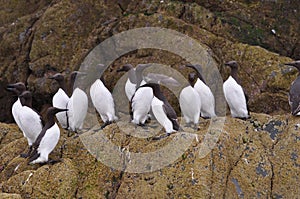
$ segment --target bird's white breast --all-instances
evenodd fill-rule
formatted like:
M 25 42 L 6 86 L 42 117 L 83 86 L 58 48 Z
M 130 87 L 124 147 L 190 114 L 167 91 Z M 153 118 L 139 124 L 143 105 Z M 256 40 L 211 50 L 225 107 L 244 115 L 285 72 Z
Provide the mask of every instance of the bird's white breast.
M 71 130 L 75 131 L 77 129 L 81 129 L 83 125 L 84 120 L 86 116 L 88 107 L 88 100 L 87 96 L 84 91 L 78 88 L 76 88 L 73 92 L 67 107 L 68 109 L 69 125 Z
M 165 128 L 166 132 L 167 133 L 171 133 L 175 131 L 173 128 L 173 124 L 172 123 L 167 116 L 163 108 L 163 101 L 159 100 L 157 97 L 153 97 L 153 99 L 151 105 L 152 111 L 155 117 L 160 124 Z
M 198 93 L 192 86 L 187 86 L 189 87 L 185 87 L 181 92 L 179 98 L 179 102 L 182 113 L 185 118 L 187 123 L 191 121 L 195 122 L 193 123 L 198 123 L 198 120 L 200 115 L 201 101 L 200 97 Z
M 32 145 L 35 141 L 42 129 L 43 128 L 41 118 L 35 111 L 30 108 L 26 106 L 23 106 L 20 110 L 20 115 L 19 117 L 20 121 L 20 125 L 21 125 L 26 138 L 27 138 L 29 146 L 30 145 Z
M 55 95 L 53 97 L 52 102 L 53 106 L 58 108 L 65 109 L 66 109 L 68 104 L 70 100 L 70 99 L 64 91 L 60 88 L 59 89 Z M 60 112 L 56 114 L 56 117 L 58 121 L 62 127 L 63 128 L 67 128 L 68 124 L 67 123 L 67 112 Z
M 90 88 L 90 95 L 94 106 L 100 115 L 102 120 L 105 122 L 108 121 L 113 121 L 117 119 L 116 115 L 115 117 L 115 112 L 114 101 L 112 95 L 108 89 L 105 86 L 101 80 L 97 79 L 92 85 Z
M 211 89 L 198 78 L 194 86 L 200 97 L 201 101 L 201 116 L 206 117 L 212 117 L 216 116 L 215 111 L 215 101 L 212 91 L 211 93 Z
M 144 123 L 150 110 L 151 104 L 153 97 L 153 92 L 152 88 L 148 87 L 140 87 L 136 92 L 133 98 L 132 99 L 131 103 L 133 113 L 133 117 L 134 123 L 140 123 L 138 122 Z
M 224 82 L 223 87 L 225 98 L 230 108 L 231 113 L 232 117 L 248 117 L 248 112 L 246 103 L 246 99 L 242 88 L 231 76 Z

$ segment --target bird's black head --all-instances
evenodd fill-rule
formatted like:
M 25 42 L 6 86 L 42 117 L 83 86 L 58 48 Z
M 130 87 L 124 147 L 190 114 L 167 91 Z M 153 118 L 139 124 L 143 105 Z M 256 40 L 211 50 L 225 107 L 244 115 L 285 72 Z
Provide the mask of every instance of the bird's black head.
M 32 98 L 32 93 L 29 91 L 26 91 L 22 92 L 22 93 L 19 97 L 24 99 L 27 100 Z
M 292 66 L 296 67 L 300 72 L 300 60 L 298 60 L 293 62 L 287 63 L 283 64 L 285 65 Z
M 197 78 L 196 73 L 189 73 L 188 78 L 188 80 L 191 86 L 192 85 L 193 87 L 194 83 L 194 82 L 196 79 Z
M 25 91 L 20 95 L 19 96 L 20 100 L 22 105 L 25 106 L 32 107 L 32 93 L 29 91 Z
M 232 60 L 234 61 L 230 61 L 226 63 L 225 64 L 225 65 L 230 67 L 232 69 L 237 70 L 238 69 L 238 65 L 237 61 L 236 61 Z
M 11 91 L 17 94 L 18 95 L 19 95 L 26 90 L 26 87 L 24 83 L 22 82 L 18 82 L 14 84 L 10 84 L 6 86 L 8 87 L 6 89 L 9 91 Z
M 64 111 L 68 111 L 68 109 L 62 109 L 55 107 L 49 107 L 47 110 L 46 114 L 47 116 L 48 121 L 52 121 L 52 122 L 54 121 L 54 117 L 56 113 L 62 112 Z
M 126 72 L 134 68 L 133 67 L 131 64 L 127 64 L 123 65 L 119 70 L 118 68 L 117 72 L 124 72 L 122 71 Z

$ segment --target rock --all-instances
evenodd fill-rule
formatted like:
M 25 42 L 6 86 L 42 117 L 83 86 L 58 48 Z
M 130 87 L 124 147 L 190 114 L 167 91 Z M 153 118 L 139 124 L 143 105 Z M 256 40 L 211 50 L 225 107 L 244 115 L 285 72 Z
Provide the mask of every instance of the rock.
M 6 158 L 1 158 L 1 165 L 5 165 L 0 174 L 1 185 L 3 192 L 19 194 L 23 197 L 59 197 L 68 198 L 79 197 L 88 198 L 96 196 L 110 198 L 141 197 L 146 195 L 150 198 L 167 196 L 176 198 L 185 197 L 189 198 L 224 197 L 236 198 L 263 197 L 294 197 L 298 194 L 296 187 L 300 179 L 292 177 L 297 175 L 299 164 L 299 152 L 297 148 L 298 138 L 298 119 L 289 115 L 280 115 L 272 116 L 265 114 L 259 114 L 251 112 L 251 118 L 245 121 L 227 116 L 221 134 L 212 134 L 212 129 L 209 137 L 207 133 L 210 125 L 210 120 L 201 120 L 200 130 L 195 132 L 188 128 L 184 127 L 185 130 L 197 135 L 183 152 L 175 160 L 156 170 L 151 172 L 151 167 L 161 162 L 147 163 L 148 159 L 138 162 L 136 154 L 146 154 L 162 149 L 176 139 L 176 134 L 160 140 L 151 139 L 151 137 L 164 132 L 151 132 L 157 124 L 153 121 L 149 124 L 148 134 L 150 138 L 134 137 L 138 136 L 147 136 L 147 134 L 141 134 L 142 128 L 135 129 L 133 125 L 128 124 L 124 114 L 119 116 L 123 119 L 115 124 L 111 124 L 104 129 L 103 134 L 107 139 L 106 143 L 99 137 L 99 132 L 90 131 L 84 132 L 78 137 L 67 137 L 67 131 L 61 131 L 61 138 L 54 151 L 50 154 L 50 158 L 57 160 L 61 159 L 60 163 L 41 165 L 29 165 L 27 160 L 16 156 L 12 151 L 11 146 L 26 148 L 27 143 L 20 140 L 12 141 L 1 149 L 2 154 L 7 154 Z M 147 172 L 138 172 L 145 163 L 152 165 Z M 110 141 L 117 147 L 111 149 L 110 154 L 106 149 Z M 180 147 L 175 144 L 169 154 L 176 155 L 176 150 Z M 131 169 L 131 172 L 124 172 L 117 169 L 120 168 Z M 203 148 L 203 143 L 211 144 L 208 149 Z M 101 151 L 96 152 L 98 146 Z M 165 159 L 172 158 L 167 155 Z
M 27 183 L 23 187 L 25 195 L 29 195 L 31 197 L 35 197 L 39 198 L 44 197 L 67 198 L 73 198 L 76 192 L 77 186 L 77 170 L 74 166 L 71 160 L 67 159 L 63 159 L 61 162 L 53 165 L 46 165 L 41 167 L 35 171 Z
M 3 199 L 22 199 L 21 195 L 17 194 L 12 194 L 4 193 L 0 193 L 0 197 Z

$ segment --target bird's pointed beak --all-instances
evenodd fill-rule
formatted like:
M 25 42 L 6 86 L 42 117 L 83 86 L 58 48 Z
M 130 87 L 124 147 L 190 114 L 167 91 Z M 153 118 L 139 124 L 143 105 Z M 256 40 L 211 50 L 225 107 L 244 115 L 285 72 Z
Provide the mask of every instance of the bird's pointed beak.
M 54 79 L 54 76 L 51 76 L 46 79 Z
M 9 91 L 14 91 L 16 89 L 12 87 L 6 87 L 6 90 Z
M 57 112 L 69 111 L 67 110 L 69 109 L 63 109 L 57 108 Z
M 291 63 L 284 63 L 284 65 L 290 66 L 294 66 L 296 64 L 293 62 L 289 62 Z
M 13 91 L 17 88 L 15 88 L 16 84 L 8 84 L 6 88 L 7 91 Z
M 16 84 L 9 84 L 8 83 L 7 88 L 15 88 L 16 86 Z

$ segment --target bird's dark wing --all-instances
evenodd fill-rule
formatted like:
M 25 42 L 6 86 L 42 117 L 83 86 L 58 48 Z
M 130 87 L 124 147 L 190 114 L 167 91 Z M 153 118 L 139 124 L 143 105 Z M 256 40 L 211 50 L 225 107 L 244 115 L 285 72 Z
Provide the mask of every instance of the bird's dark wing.
M 179 124 L 178 122 L 176 113 L 172 106 L 168 103 L 165 102 L 163 105 L 163 109 L 169 119 L 172 123 L 173 125 L 173 129 L 178 131 L 179 129 Z
M 29 153 L 29 160 L 30 162 L 34 160 L 39 157 L 38 149 L 41 141 L 45 134 L 47 129 L 48 129 L 48 126 L 44 126 L 44 127 L 33 144 L 32 147 L 32 151 L 30 155 Z
M 132 101 L 134 97 L 136 92 L 135 92 L 131 98 L 130 102 L 129 103 L 129 112 L 131 120 L 133 119 L 133 114 L 132 105 Z M 136 88 L 136 90 L 137 90 L 137 89 Z

